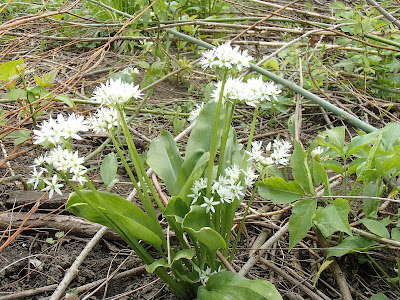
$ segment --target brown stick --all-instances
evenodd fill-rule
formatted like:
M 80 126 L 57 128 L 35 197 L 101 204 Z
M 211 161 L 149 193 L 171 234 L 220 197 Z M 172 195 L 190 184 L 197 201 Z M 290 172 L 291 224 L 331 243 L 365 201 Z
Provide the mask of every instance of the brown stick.
M 93 237 L 102 226 L 77 217 L 61 215 L 52 215 L 37 213 L 35 213 L 23 224 L 31 230 L 35 228 L 42 228 L 55 229 L 66 232 L 69 231 L 73 235 L 84 237 Z M 20 224 L 25 217 L 18 214 L 9 212 L 4 212 L 0 214 L 0 229 L 7 229 L 11 221 L 15 224 Z M 109 229 L 105 235 L 105 239 L 121 241 L 123 240 L 119 235 Z

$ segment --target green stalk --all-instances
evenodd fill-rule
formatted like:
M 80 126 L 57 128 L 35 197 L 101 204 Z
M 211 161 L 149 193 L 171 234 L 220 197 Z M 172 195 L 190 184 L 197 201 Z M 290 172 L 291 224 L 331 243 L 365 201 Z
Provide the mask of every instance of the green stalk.
M 220 112 L 221 112 L 223 95 L 225 85 L 227 77 L 228 72 L 228 68 L 224 70 L 223 78 L 221 86 L 221 90 L 219 96 L 214 122 L 213 128 L 213 132 L 212 137 L 210 149 L 210 158 L 208 162 L 207 169 L 207 186 L 206 193 L 208 199 L 211 195 L 212 181 L 213 174 L 214 160 L 216 155 L 218 144 L 217 138 L 219 122 Z
M 230 237 L 230 232 L 233 224 L 233 220 L 236 209 L 238 205 L 238 200 L 236 199 L 227 207 L 227 217 L 223 219 L 224 223 L 222 226 L 222 231 L 223 229 L 222 235 L 225 239 L 226 244 L 229 245 Z M 255 126 L 257 122 L 258 110 L 258 104 L 254 110 L 252 122 L 248 141 L 246 151 L 251 151 L 251 145 L 254 135 L 255 130 Z M 248 154 L 246 152 L 243 159 L 242 169 L 245 169 L 247 165 Z M 244 220 L 247 214 L 249 206 L 252 202 L 250 201 L 246 209 L 243 219 Z M 237 240 L 240 235 L 240 230 L 239 233 L 235 240 L 237 245 Z M 243 174 L 241 174 L 240 179 L 243 180 Z M 227 255 L 227 248 L 224 254 Z M 231 253 L 231 257 L 234 251 L 234 249 Z
M 222 172 L 224 167 L 224 163 L 225 149 L 231 126 L 230 126 L 232 121 L 234 110 L 236 103 L 232 103 L 232 105 L 228 106 L 227 104 L 227 108 L 225 112 L 224 121 L 224 125 L 222 133 L 221 144 L 220 152 L 219 154 L 218 175 L 221 175 Z
M 257 188 L 257 182 L 256 185 L 254 189 L 253 190 L 252 194 L 245 211 L 243 217 L 239 226 L 238 233 L 236 236 L 235 240 L 232 247 L 229 259 L 229 262 L 232 262 L 233 257 L 236 249 L 241 232 L 244 225 L 245 220 L 249 210 L 251 204 L 254 198 Z
M 148 192 L 146 188 L 145 181 L 150 191 L 162 213 L 165 209 L 165 208 L 160 199 L 150 179 L 147 175 L 146 171 L 141 161 L 135 145 L 128 129 L 124 115 L 122 111 L 118 109 L 118 115 L 122 124 L 124 135 L 127 142 L 128 147 L 131 157 L 133 163 L 141 185 L 145 195 L 149 202 L 148 205 L 152 207 Z

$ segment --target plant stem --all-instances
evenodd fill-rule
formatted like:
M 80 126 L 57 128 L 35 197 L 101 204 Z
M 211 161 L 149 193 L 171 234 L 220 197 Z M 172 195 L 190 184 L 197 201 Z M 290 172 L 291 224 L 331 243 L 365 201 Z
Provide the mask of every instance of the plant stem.
M 227 104 L 227 109 L 225 110 L 224 123 L 223 132 L 222 130 L 221 146 L 219 156 L 219 160 L 217 176 L 221 175 L 224 168 L 227 167 L 224 162 L 226 145 L 230 130 L 231 126 L 230 126 L 232 121 L 234 110 L 236 103 L 232 103 L 229 107 Z
M 207 169 L 207 185 L 206 194 L 208 199 L 211 195 L 212 182 L 214 163 L 214 158 L 215 160 L 218 144 L 217 138 L 218 136 L 218 131 L 220 114 L 222 106 L 223 94 L 228 72 L 228 69 L 225 69 L 223 74 L 223 78 L 218 102 L 214 121 L 212 138 L 211 142 L 210 151 L 210 158 L 208 162 Z
M 136 148 L 128 128 L 126 122 L 123 112 L 120 110 L 118 110 L 118 114 L 123 130 L 125 138 L 127 142 L 128 147 L 131 157 L 133 163 L 141 185 L 143 191 L 144 191 L 146 198 L 150 196 L 146 188 L 146 184 L 160 209 L 162 213 L 165 209 L 165 208 L 160 199 L 150 179 L 147 175 Z M 149 203 L 149 210 L 152 205 L 149 198 L 148 199 Z
M 254 188 L 252 194 L 245 211 L 243 217 L 239 226 L 238 232 L 237 234 L 231 250 L 230 256 L 228 260 L 231 263 L 233 259 L 234 255 L 238 242 L 243 226 L 251 204 L 254 198 L 257 188 L 257 183 Z

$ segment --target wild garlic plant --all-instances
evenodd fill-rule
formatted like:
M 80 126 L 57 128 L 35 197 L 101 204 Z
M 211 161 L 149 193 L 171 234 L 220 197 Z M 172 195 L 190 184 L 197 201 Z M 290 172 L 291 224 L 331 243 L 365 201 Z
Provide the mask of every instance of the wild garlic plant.
M 252 141 L 260 104 L 264 102 L 273 102 L 281 91 L 274 83 L 263 81 L 261 77 L 250 78 L 246 81 L 237 78 L 241 71 L 248 66 L 252 59 L 247 52 L 224 44 L 204 53 L 200 64 L 205 69 L 213 69 L 220 78 L 211 96 L 211 101 L 204 105 L 198 105 L 189 118 L 195 123 L 185 149 L 185 156 L 181 158 L 180 151 L 170 133 L 165 130 L 150 143 L 146 162 L 164 182 L 169 194 L 167 203 L 158 193 L 148 175 L 130 134 L 126 120 L 125 109 L 133 100 L 141 98 L 142 93 L 138 86 L 118 79 L 111 79 L 94 90 L 93 97 L 101 106 L 96 113 L 86 119 L 73 114 L 65 118 L 61 115 L 44 123 L 36 133 L 35 142 L 52 149 L 34 163 L 31 183 L 52 195 L 56 192 L 60 194 L 64 183 L 69 184 L 74 191 L 70 196 L 66 207 L 70 212 L 94 222 L 110 227 L 120 234 L 130 246 L 147 265 L 147 271 L 156 273 L 169 287 L 172 292 L 185 299 L 218 299 L 227 295 L 236 299 L 282 299 L 272 283 L 262 280 L 249 280 L 235 273 L 226 271 L 226 267 L 217 256 L 217 251 L 232 260 L 238 240 L 238 234 L 232 245 L 231 237 L 234 215 L 248 188 L 254 190 L 254 186 L 266 166 L 287 164 L 290 156 L 291 143 L 277 139 L 263 147 L 261 142 Z M 83 165 L 84 161 L 73 148 L 71 139 L 80 139 L 78 132 L 88 131 L 107 133 L 111 138 L 120 162 L 124 167 L 131 180 L 144 209 L 116 194 L 97 190 L 86 175 L 87 169 Z M 235 108 L 238 103 L 250 106 L 254 111 L 247 147 L 239 146 L 232 123 Z M 152 202 L 156 202 L 168 224 L 167 236 L 165 235 Z M 172 244 L 169 233 L 172 229 L 179 243 Z M 102 169 L 110 168 L 110 159 L 105 158 Z M 145 245 L 152 245 L 157 254 L 150 253 Z M 127 151 L 122 147 L 127 144 Z

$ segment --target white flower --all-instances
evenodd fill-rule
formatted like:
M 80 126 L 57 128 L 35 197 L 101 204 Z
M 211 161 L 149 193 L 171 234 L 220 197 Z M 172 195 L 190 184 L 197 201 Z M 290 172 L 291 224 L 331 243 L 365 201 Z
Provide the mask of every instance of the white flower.
M 213 49 L 202 52 L 203 57 L 200 63 L 204 69 L 209 68 L 216 66 L 223 68 L 231 69 L 236 66 L 236 68 L 240 71 L 244 68 L 250 66 L 250 62 L 253 58 L 248 54 L 247 50 L 240 52 L 238 46 L 234 48 L 228 43 L 220 45 Z
M 290 142 L 287 141 L 275 140 L 273 146 L 273 154 L 272 152 L 271 157 L 275 162 L 275 164 L 287 165 L 289 163 L 289 159 L 288 159 L 291 155 L 289 152 L 292 146 Z
M 320 146 L 317 147 L 313 150 L 311 151 L 311 155 L 313 158 L 317 156 L 317 155 L 321 155 L 323 153 L 324 149 Z
M 90 117 L 87 122 L 88 123 L 88 127 L 98 134 L 103 133 L 108 133 L 110 130 L 118 125 L 118 114 L 117 110 L 111 107 L 110 108 L 102 107 L 101 108 L 97 110 L 95 114 Z
M 214 206 L 220 204 L 220 202 L 218 201 L 213 201 L 213 196 L 209 197 L 211 198 L 203 197 L 204 203 L 199 206 L 204 207 L 205 206 L 207 214 L 211 209 L 212 213 L 215 213 L 215 209 Z
M 44 171 L 42 168 L 38 173 L 37 171 L 35 165 L 33 168 L 31 180 L 30 178 L 27 182 L 29 184 L 34 184 L 34 187 L 32 188 L 36 189 L 39 182 L 40 182 L 42 174 Z
M 56 119 L 51 118 L 47 121 L 45 121 L 39 126 L 40 130 L 34 130 L 35 135 L 35 139 L 34 144 L 40 144 L 46 142 L 55 145 L 63 143 L 70 138 L 80 140 L 81 138 L 78 134 L 79 131 L 87 131 L 86 121 L 85 123 L 83 116 L 79 116 L 73 113 L 74 114 L 69 115 L 66 120 L 62 114 L 58 114 Z
M 199 104 L 196 104 L 195 109 L 190 112 L 190 116 L 188 117 L 188 121 L 192 121 L 196 120 L 200 113 L 200 112 L 204 106 L 204 103 L 203 102 Z
M 187 196 L 193 198 L 191 205 L 195 204 L 200 196 L 201 196 L 201 190 L 205 189 L 207 187 L 207 183 L 205 179 L 204 178 L 200 178 L 200 179 L 195 181 L 191 189 L 193 193 L 194 194 L 190 194 Z
M 254 141 L 250 144 L 252 145 L 251 151 L 246 151 L 246 153 L 251 157 L 247 160 L 253 160 L 257 162 L 263 162 L 265 158 L 264 158 L 263 154 L 263 150 L 261 149 L 262 145 L 262 142 L 260 141 Z
M 211 271 L 211 268 L 207 266 L 206 270 L 202 270 L 200 274 L 200 278 L 201 282 L 205 285 L 210 277 L 213 275 L 222 271 L 224 271 L 223 268 L 222 270 L 220 265 L 216 271 Z
M 60 195 L 62 195 L 62 193 L 60 189 L 63 185 L 63 184 L 57 184 L 58 178 L 56 174 L 54 174 L 51 182 L 46 179 L 42 180 L 46 183 L 47 186 L 40 191 L 49 191 L 49 198 L 52 198 L 54 191 Z
M 241 169 L 235 164 L 230 167 L 228 167 L 224 170 L 227 177 L 233 182 L 235 182 L 239 180 Z
M 92 99 L 93 99 L 103 105 L 114 107 L 118 107 L 126 105 L 132 98 L 138 99 L 142 97 L 141 91 L 138 86 L 135 86 L 131 83 L 124 82 L 119 78 L 115 80 L 111 79 L 106 82 L 106 84 L 102 84 L 94 90 Z
M 220 198 L 221 203 L 231 203 L 234 199 L 234 195 L 231 190 L 228 186 L 220 185 L 216 191 L 218 194 Z
M 242 170 L 243 173 L 245 177 L 244 180 L 246 185 L 249 186 L 253 185 L 256 180 L 258 177 L 259 176 L 255 173 L 253 168 L 252 167 L 248 167 L 246 171 Z
M 240 199 L 240 197 L 244 196 L 244 193 L 242 192 L 243 188 L 243 185 L 242 187 L 240 182 L 236 184 L 231 184 L 233 185 L 229 186 L 230 190 L 233 195 L 233 199 L 237 198 Z
M 247 90 L 244 83 L 239 79 L 237 78 L 233 78 L 229 77 L 226 81 L 224 87 L 224 89 L 222 99 L 222 103 L 225 103 L 227 101 L 243 101 L 248 98 L 247 97 Z M 212 98 L 215 102 L 219 102 L 219 97 L 222 86 L 222 81 L 218 81 L 216 85 L 216 89 L 214 90 L 212 94 Z

